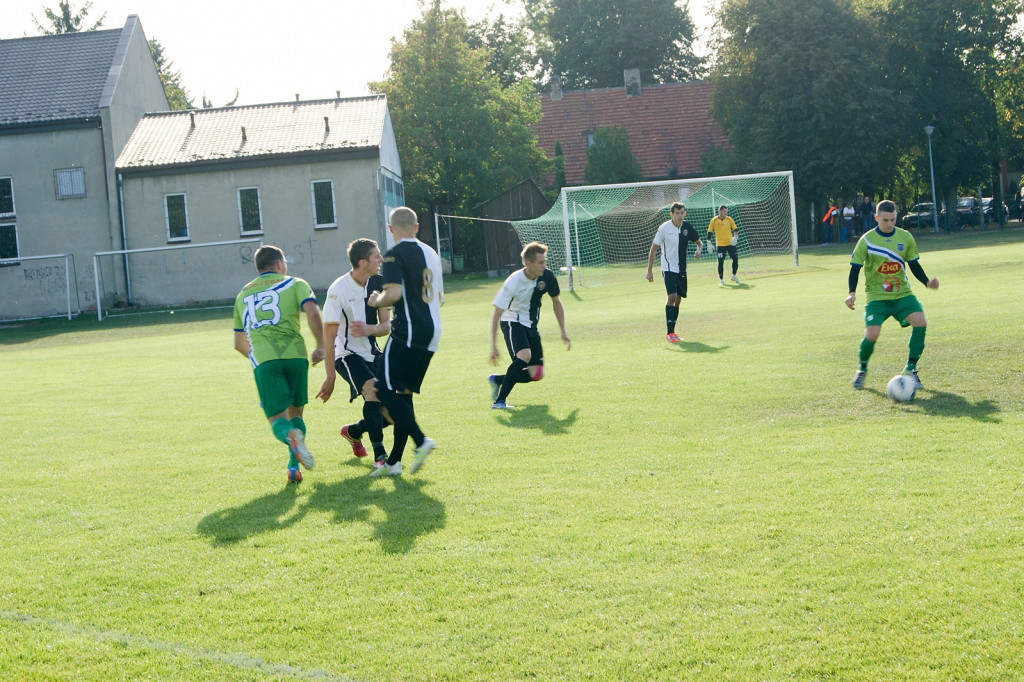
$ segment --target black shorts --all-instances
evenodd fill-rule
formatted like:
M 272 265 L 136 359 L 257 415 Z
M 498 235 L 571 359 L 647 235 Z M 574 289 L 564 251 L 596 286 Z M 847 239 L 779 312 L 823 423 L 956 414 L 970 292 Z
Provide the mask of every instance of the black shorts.
M 539 332 L 533 327 L 527 327 L 517 322 L 501 321 L 500 326 L 510 357 L 514 359 L 519 351 L 529 348 L 531 355 L 529 366 L 544 365 L 542 344 Z
M 717 246 L 717 252 L 719 260 L 723 260 L 726 253 L 728 253 L 732 260 L 737 260 L 737 250 L 736 246 L 730 245 L 725 246 Z
M 686 298 L 687 294 L 687 281 L 686 272 L 678 273 L 667 271 L 663 273 L 663 277 L 667 294 L 672 295 L 678 295 L 682 298 Z
M 379 361 L 378 385 L 383 385 L 386 389 L 396 392 L 409 391 L 413 393 L 419 393 L 423 379 L 426 373 L 433 355 L 433 351 L 417 348 L 411 348 L 389 336 L 382 357 Z
M 335 367 L 339 375 L 347 381 L 350 387 L 350 403 L 361 394 L 362 388 L 366 381 L 376 379 L 376 363 L 369 363 L 362 357 L 354 353 L 335 359 Z

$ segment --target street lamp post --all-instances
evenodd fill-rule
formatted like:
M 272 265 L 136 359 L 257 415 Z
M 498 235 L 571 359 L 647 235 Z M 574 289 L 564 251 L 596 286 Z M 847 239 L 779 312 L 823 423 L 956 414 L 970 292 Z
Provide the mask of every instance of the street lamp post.
M 934 230 L 937 235 L 939 233 L 938 218 L 938 204 L 936 198 L 932 149 L 931 137 L 935 127 L 928 124 L 928 126 L 923 127 L 928 139 L 930 173 L 933 204 L 933 210 Z

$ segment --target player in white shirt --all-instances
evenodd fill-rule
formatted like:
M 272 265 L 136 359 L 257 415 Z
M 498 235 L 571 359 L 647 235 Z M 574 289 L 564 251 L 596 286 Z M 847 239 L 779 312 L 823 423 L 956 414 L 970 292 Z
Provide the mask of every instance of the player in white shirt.
M 661 253 L 661 269 L 667 294 L 665 310 L 667 330 L 666 339 L 671 343 L 678 343 L 681 339 L 675 332 L 681 298 L 687 297 L 686 260 L 688 243 L 696 242 L 695 258 L 700 258 L 703 243 L 693 225 L 685 220 L 686 208 L 681 202 L 674 202 L 670 208 L 670 220 L 665 222 L 658 228 L 650 249 L 646 277 L 649 282 L 653 282 L 653 266 L 655 255 L 660 247 Z
M 496 344 L 497 331 L 500 325 L 507 349 L 512 361 L 504 375 L 490 375 L 489 380 L 492 390 L 492 409 L 510 409 L 505 400 L 515 384 L 542 380 L 543 374 L 543 350 L 537 326 L 543 294 L 550 296 L 554 313 L 560 327 L 561 337 L 567 348 L 571 348 L 571 342 L 566 332 L 563 307 L 559 298 L 560 288 L 554 273 L 546 267 L 548 246 L 532 241 L 523 250 L 521 256 L 524 267 L 508 276 L 493 302 L 494 309 L 490 329 L 491 348 L 490 361 L 495 364 L 500 354 Z
M 387 456 L 383 443 L 383 417 L 375 386 L 377 374 L 376 364 L 381 352 L 374 338 L 390 333 L 389 312 L 368 306 L 366 301 L 372 293 L 382 289 L 382 279 L 379 274 L 383 260 L 376 242 L 370 239 L 361 238 L 349 243 L 347 254 L 353 269 L 332 283 L 328 290 L 323 312 L 325 343 L 326 377 L 317 396 L 325 403 L 333 393 L 337 373 L 346 380 L 350 388 L 350 402 L 360 395 L 364 398 L 363 419 L 358 423 L 341 427 L 341 434 L 353 448 L 353 454 L 360 458 L 368 453 L 360 441 L 363 432 L 368 433 L 375 456 L 375 468 L 382 466 Z

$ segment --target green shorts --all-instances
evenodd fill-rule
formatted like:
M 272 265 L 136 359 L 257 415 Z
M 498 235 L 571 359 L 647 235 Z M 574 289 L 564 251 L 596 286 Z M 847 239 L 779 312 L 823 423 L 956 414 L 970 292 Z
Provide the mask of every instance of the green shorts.
M 865 326 L 880 326 L 887 318 L 892 317 L 898 321 L 903 328 L 910 325 L 905 319 L 914 312 L 923 312 L 923 308 L 916 297 L 912 294 L 895 299 L 871 301 L 867 304 L 865 310 Z
M 304 406 L 307 401 L 308 360 L 303 358 L 272 360 L 261 363 L 253 371 L 263 411 L 268 418 L 281 413 L 291 406 Z

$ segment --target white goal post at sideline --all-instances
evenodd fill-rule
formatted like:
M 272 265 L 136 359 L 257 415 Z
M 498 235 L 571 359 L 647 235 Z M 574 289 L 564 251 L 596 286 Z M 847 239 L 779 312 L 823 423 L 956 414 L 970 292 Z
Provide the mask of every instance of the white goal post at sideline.
M 659 225 L 667 219 L 669 206 L 677 200 L 687 205 L 687 218 L 702 236 L 721 205 L 725 205 L 739 228 L 739 253 L 748 256 L 753 253 L 792 253 L 794 266 L 799 266 L 796 212 L 792 171 L 728 176 L 562 188 L 558 201 L 544 216 L 526 221 L 512 221 L 523 243 L 536 240 L 550 245 L 551 269 L 567 273 L 569 290 L 575 286 L 574 273 L 581 279 L 584 268 L 601 268 L 609 264 L 646 262 L 652 240 Z
M 252 243 L 263 243 L 262 238 L 250 238 L 246 239 L 190 244 L 97 252 L 93 254 L 93 266 L 97 316 L 99 321 L 103 321 L 103 291 L 100 262 L 100 258 L 106 256 L 123 256 L 125 260 L 124 265 L 125 284 L 127 292 L 128 300 L 132 300 L 132 274 L 127 260 L 130 255 L 146 253 L 163 252 L 168 252 L 208 247 L 231 246 Z
M 0 259 L 0 265 L 19 265 L 26 261 L 34 261 L 60 259 L 64 261 L 63 272 L 58 271 L 54 273 L 49 272 L 50 267 L 38 269 L 44 272 L 36 272 L 29 270 L 25 272 L 25 279 L 58 280 L 63 276 L 64 285 L 63 290 L 65 301 L 67 319 L 71 320 L 74 314 L 78 314 L 82 312 L 78 286 L 77 273 L 73 254 L 64 253 L 35 256 L 23 256 L 7 259 Z M 71 295 L 71 282 L 75 282 L 75 290 L 77 310 L 72 310 Z M 25 317 L 23 318 L 11 318 L 4 321 L 12 321 L 32 319 L 38 319 L 34 317 Z

